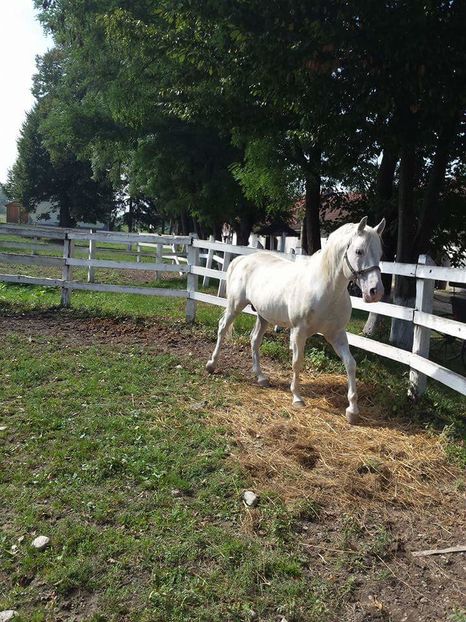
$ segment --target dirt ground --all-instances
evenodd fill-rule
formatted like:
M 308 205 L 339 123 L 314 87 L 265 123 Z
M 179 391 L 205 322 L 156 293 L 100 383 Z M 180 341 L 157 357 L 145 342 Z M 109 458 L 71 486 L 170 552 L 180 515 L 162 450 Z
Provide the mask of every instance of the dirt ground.
M 342 620 L 350 622 L 435 622 L 466 619 L 450 617 L 453 611 L 466 608 L 466 553 L 413 557 L 412 551 L 444 548 L 466 543 L 464 491 L 464 474 L 446 460 L 442 438 L 406 422 L 382 416 L 372 399 L 373 387 L 360 381 L 359 388 L 362 411 L 361 425 L 349 427 L 343 415 L 346 402 L 346 380 L 343 376 L 308 372 L 303 375 L 307 405 L 304 410 L 291 410 L 288 387 L 289 369 L 269 359 L 264 359 L 264 370 L 271 375 L 272 387 L 259 389 L 251 380 L 249 348 L 231 342 L 226 344 L 217 378 L 226 402 L 219 408 L 209 393 L 213 384 L 207 383 L 204 407 L 213 423 L 228 427 L 235 440 L 235 450 L 230 459 L 239 461 L 249 472 L 257 492 L 274 490 L 296 508 L 303 499 L 315 503 L 316 513 L 296 513 L 296 526 L 300 547 L 309 558 L 311 574 L 343 585 L 351 575 L 351 594 Z M 190 328 L 180 321 L 81 318 L 72 313 L 49 313 L 0 316 L 0 334 L 15 332 L 36 339 L 57 339 L 69 347 L 105 343 L 120 347 L 142 346 L 152 351 L 172 353 L 197 370 L 210 354 L 214 343 L 198 328 Z M 260 530 L 260 510 L 249 510 L 243 525 L 244 530 Z

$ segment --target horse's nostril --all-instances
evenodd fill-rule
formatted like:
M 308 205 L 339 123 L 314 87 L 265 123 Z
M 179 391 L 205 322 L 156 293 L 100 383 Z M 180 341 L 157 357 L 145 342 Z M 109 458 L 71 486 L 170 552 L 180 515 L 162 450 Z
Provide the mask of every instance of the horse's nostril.
M 375 287 L 370 289 L 370 295 L 375 296 L 377 292 L 377 288 Z

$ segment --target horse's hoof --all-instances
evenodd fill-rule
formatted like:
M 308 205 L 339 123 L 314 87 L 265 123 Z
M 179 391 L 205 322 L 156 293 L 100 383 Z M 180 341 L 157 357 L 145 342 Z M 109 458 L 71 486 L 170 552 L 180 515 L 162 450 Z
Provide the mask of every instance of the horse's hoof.
M 305 402 L 302 400 L 293 400 L 293 407 L 296 408 L 304 408 L 305 406 Z
M 354 412 L 347 408 L 346 411 L 346 416 L 347 420 L 350 425 L 355 425 L 359 423 L 359 414 L 358 412 Z
M 215 370 L 215 365 L 212 361 L 208 361 L 205 367 L 206 371 L 210 373 L 213 373 Z
M 258 385 L 262 387 L 269 387 L 270 385 L 268 378 L 260 378 L 262 379 L 258 379 Z

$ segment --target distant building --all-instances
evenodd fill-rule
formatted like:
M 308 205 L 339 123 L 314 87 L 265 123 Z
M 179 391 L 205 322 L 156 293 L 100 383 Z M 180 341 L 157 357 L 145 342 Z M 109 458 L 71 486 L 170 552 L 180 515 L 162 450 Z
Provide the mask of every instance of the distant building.
M 59 210 L 57 206 L 47 201 L 43 201 L 38 204 L 35 209 L 28 212 L 19 201 L 14 200 L 6 203 L 6 222 L 13 224 L 24 224 L 44 226 L 51 226 L 55 227 L 59 226 Z M 102 230 L 108 229 L 108 225 L 101 222 L 93 223 L 81 222 L 76 223 L 78 228 L 90 228 Z
M 29 214 L 19 201 L 11 201 L 5 204 L 6 210 L 6 222 L 13 224 L 28 224 L 29 220 Z

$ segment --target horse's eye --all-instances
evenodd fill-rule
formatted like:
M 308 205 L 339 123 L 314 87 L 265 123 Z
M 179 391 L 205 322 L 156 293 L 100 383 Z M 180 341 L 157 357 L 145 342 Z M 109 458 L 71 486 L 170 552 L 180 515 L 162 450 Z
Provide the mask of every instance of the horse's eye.
M 362 249 L 356 249 L 356 251 L 355 251 L 357 255 L 363 255 L 364 253 Z

